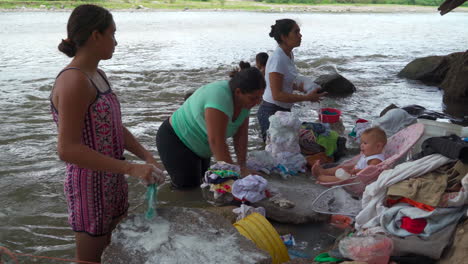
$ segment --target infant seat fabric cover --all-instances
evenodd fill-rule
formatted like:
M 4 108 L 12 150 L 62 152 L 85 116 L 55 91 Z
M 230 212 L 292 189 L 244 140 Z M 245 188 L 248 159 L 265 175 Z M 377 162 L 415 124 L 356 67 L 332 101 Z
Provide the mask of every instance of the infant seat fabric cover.
M 424 125 L 420 123 L 416 123 L 400 131 L 396 134 L 389 138 L 384 150 L 385 160 L 377 165 L 370 165 L 359 172 L 356 176 L 346 180 L 324 183 L 320 183 L 321 185 L 328 186 L 332 186 L 345 184 L 360 181 L 360 184 L 353 185 L 345 187 L 347 190 L 359 195 L 363 193 L 365 186 L 374 181 L 375 181 L 382 171 L 393 167 L 397 161 L 401 159 L 419 139 L 422 135 L 424 131 Z M 360 157 L 360 154 L 343 163 L 347 165 L 356 164 Z

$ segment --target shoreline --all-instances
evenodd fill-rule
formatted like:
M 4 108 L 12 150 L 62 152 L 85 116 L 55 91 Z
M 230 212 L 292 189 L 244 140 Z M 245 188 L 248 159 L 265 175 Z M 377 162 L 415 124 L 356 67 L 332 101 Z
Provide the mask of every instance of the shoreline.
M 131 8 L 115 8 L 103 6 L 114 12 L 205 12 L 267 12 L 278 13 L 287 12 L 310 13 L 430 13 L 439 14 L 438 6 L 427 6 L 395 5 L 391 4 L 385 5 L 369 5 L 331 4 L 316 5 L 294 4 L 269 4 L 259 2 L 228 0 L 225 5 L 217 4 L 219 7 L 213 5 L 204 7 L 202 6 L 191 7 L 191 2 L 186 2 L 186 4 L 179 4 L 168 7 L 167 6 L 155 7 L 148 7 L 143 4 L 137 5 Z M 0 8 L 0 12 L 70 12 L 74 7 L 47 7 L 43 5 L 39 7 L 27 7 L 23 5 L 12 8 Z M 449 13 L 464 13 L 468 12 L 468 7 L 459 7 Z M 240 7 L 235 3 L 250 3 Z M 232 8 L 228 7 L 232 4 Z

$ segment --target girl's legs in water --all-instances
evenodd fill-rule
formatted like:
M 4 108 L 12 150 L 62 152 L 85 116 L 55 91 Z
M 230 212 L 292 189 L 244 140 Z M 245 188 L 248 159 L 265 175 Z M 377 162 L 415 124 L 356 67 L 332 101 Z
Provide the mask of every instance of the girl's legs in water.
M 92 236 L 84 232 L 75 232 L 76 250 L 76 256 L 77 260 L 83 261 L 87 261 L 100 263 L 102 254 L 105 248 L 110 244 L 112 232 L 120 221 L 128 215 L 126 214 L 113 220 L 111 224 L 111 228 L 109 233 L 105 235 L 99 236 Z

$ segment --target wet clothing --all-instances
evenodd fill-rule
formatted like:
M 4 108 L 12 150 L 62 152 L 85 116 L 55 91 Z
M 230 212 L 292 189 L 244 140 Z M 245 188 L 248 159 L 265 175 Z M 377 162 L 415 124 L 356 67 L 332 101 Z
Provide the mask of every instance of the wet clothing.
M 272 94 L 270 81 L 269 77 L 270 73 L 278 73 L 283 75 L 282 91 L 286 93 L 293 93 L 293 84 L 298 76 L 298 72 L 296 67 L 294 63 L 294 56 L 291 51 L 291 58 L 286 55 L 286 54 L 280 46 L 278 46 L 273 53 L 269 58 L 266 65 L 265 72 L 266 89 L 263 95 L 263 100 L 267 102 L 271 103 L 286 109 L 290 109 L 293 105 L 293 103 L 288 103 L 276 101 L 273 98 Z
M 186 188 L 199 186 L 204 175 L 210 165 L 210 158 L 203 158 L 199 156 L 187 147 L 176 134 L 168 119 L 159 127 L 156 137 L 156 144 L 161 160 L 164 165 L 166 170 L 170 176 L 173 185 L 178 188 Z
M 200 88 L 191 96 L 187 100 L 179 109 L 175 111 L 172 117 L 172 125 L 176 134 L 185 145 L 200 157 L 209 159 L 212 155 L 211 150 L 209 145 L 205 117 L 205 110 L 208 108 L 214 108 L 226 114 L 229 120 L 226 132 L 226 138 L 233 136 L 245 120 L 250 115 L 250 110 L 246 109 L 242 109 L 236 120 L 232 121 L 234 110 L 234 104 L 232 92 L 227 81 L 218 81 L 206 85 Z
M 416 155 L 415 155 L 414 159 L 418 159 L 431 154 L 438 153 L 452 159 L 457 159 L 461 160 L 464 164 L 468 164 L 468 142 L 463 141 L 461 138 L 456 135 L 449 135 L 451 136 L 432 137 L 425 140 L 422 144 L 422 151 Z
M 66 163 L 66 177 L 64 187 L 69 215 L 68 220 L 74 232 L 85 232 L 92 236 L 100 236 L 108 234 L 113 220 L 125 214 L 128 208 L 128 186 L 124 175 L 82 168 L 74 164 Z M 123 159 L 124 143 L 123 127 L 121 117 L 120 104 L 103 73 L 97 70 L 101 77 L 106 81 L 108 88 L 106 92 L 100 92 L 96 84 L 88 77 L 90 81 L 96 89 L 96 98 L 89 106 L 85 116 L 81 140 L 83 144 L 96 151 L 107 156 L 118 159 Z M 51 110 L 55 123 L 59 126 L 59 112 L 51 101 Z M 65 68 L 58 76 L 66 70 L 81 70 L 77 68 Z

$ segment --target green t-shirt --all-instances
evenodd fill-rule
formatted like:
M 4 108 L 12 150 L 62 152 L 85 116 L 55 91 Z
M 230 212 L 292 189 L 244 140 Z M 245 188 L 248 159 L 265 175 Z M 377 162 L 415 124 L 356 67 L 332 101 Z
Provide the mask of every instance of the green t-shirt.
M 227 127 L 226 138 L 231 137 L 236 133 L 238 129 L 249 115 L 251 110 L 243 109 L 236 120 L 232 123 L 232 118 L 234 110 L 234 104 L 231 91 L 227 81 L 218 81 L 206 85 L 196 90 L 172 116 L 172 125 L 174 130 L 177 135 L 186 146 L 199 156 L 205 158 L 210 158 L 212 154 L 208 141 L 206 124 L 205 119 L 205 109 L 209 108 L 213 108 L 225 113 L 228 117 L 228 123 Z

